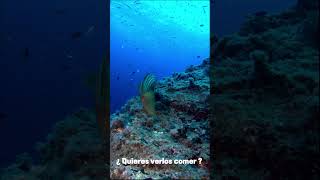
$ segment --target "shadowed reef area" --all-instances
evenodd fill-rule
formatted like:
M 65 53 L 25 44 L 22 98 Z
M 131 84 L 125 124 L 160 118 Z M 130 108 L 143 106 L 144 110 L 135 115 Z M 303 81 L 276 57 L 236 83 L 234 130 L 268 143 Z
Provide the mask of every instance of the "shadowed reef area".
M 212 142 L 214 158 L 213 175 L 216 179 L 319 179 L 319 57 L 319 20 L 318 1 L 304 1 L 300 0 L 296 7 L 275 15 L 269 15 L 261 12 L 249 17 L 238 33 L 218 39 L 214 38 L 212 55 L 213 61 L 211 76 L 212 84 L 210 102 L 213 117 L 212 121 L 213 137 Z
M 295 7 L 278 14 L 257 13 L 249 17 L 238 33 L 222 37 L 211 36 L 211 58 L 204 60 L 201 65 L 188 67 L 185 72 L 176 73 L 169 77 L 159 80 L 155 88 L 157 116 L 151 117 L 143 112 L 139 97 L 134 97 L 125 104 L 120 111 L 111 115 L 111 156 L 110 173 L 112 178 L 119 179 L 175 178 L 180 179 L 208 179 L 210 172 L 212 179 L 252 180 L 261 179 L 319 179 L 320 156 L 319 149 L 319 23 L 318 0 L 299 0 Z M 37 179 L 69 179 L 74 180 L 103 179 L 108 166 L 104 159 L 106 150 L 101 141 L 94 111 L 83 109 L 58 122 L 46 141 L 37 145 L 41 161 L 35 163 L 27 154 L 22 154 L 8 167 L 1 170 L 0 180 Z M 124 156 L 130 158 L 142 158 L 195 159 L 201 156 L 204 164 L 187 165 L 157 166 L 115 165 L 116 159 Z

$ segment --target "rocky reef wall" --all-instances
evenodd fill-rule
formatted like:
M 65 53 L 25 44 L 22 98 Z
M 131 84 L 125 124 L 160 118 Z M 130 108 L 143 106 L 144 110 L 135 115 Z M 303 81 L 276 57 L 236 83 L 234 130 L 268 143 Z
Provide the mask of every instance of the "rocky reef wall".
M 304 1 L 300 0 L 296 7 L 275 15 L 270 15 L 264 12 L 257 13 L 249 17 L 238 33 L 220 38 L 215 37 L 212 52 L 211 81 L 212 93 L 210 99 L 213 117 L 212 124 L 214 132 L 211 144 L 215 155 L 212 160 L 214 164 L 212 175 L 215 179 L 319 179 L 319 68 L 319 16 L 318 1 Z

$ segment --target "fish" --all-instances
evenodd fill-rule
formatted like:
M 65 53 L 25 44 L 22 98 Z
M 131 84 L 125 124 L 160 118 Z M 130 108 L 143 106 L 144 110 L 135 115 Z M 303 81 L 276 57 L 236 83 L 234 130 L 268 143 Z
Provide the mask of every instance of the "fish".
M 82 36 L 82 32 L 76 31 L 78 32 L 74 32 L 71 34 L 71 38 L 74 39 L 78 39 Z
M 153 116 L 156 115 L 155 104 L 155 91 L 154 93 L 155 88 L 156 80 L 155 76 L 149 73 L 144 77 L 144 78 L 142 82 L 140 83 L 139 87 L 139 91 L 140 97 L 143 107 L 144 111 L 149 115 Z
M 94 24 L 93 26 L 90 26 L 86 32 L 85 35 L 87 36 L 92 32 L 93 32 L 95 28 Z

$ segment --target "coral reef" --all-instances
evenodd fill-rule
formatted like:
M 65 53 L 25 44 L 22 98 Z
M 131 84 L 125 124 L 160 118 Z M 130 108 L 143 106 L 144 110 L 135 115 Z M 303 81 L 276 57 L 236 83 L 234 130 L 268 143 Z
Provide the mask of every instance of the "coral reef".
M 148 116 L 143 110 L 142 104 L 138 96 L 132 99 L 118 112 L 111 116 L 111 140 L 110 144 L 111 160 L 110 173 L 112 179 L 161 179 L 165 178 L 182 179 L 209 179 L 209 172 L 208 168 L 209 162 L 209 136 L 208 107 L 207 98 L 209 95 L 209 78 L 208 74 L 209 64 L 208 60 L 205 60 L 202 65 L 195 67 L 189 67 L 185 72 L 173 74 L 171 77 L 164 78 L 157 83 L 155 88 L 156 106 L 157 116 Z M 178 164 L 156 164 L 132 165 L 116 164 L 117 160 L 122 158 L 142 160 L 159 160 L 163 159 L 168 160 L 173 160 L 177 159 L 184 160 L 198 160 L 198 158 L 202 158 L 201 164 L 197 163 L 188 165 Z
M 318 1 L 305 1 L 299 0 L 297 6 L 277 15 L 269 15 L 265 13 L 258 13 L 249 17 L 239 32 L 222 38 L 213 46 L 211 80 L 212 93 L 210 100 L 213 117 L 212 125 L 214 130 L 212 145 L 215 153 L 212 178 L 217 179 L 319 179 L 319 154 L 319 54 L 318 49 L 319 45 L 315 37 L 319 37 L 318 6 Z

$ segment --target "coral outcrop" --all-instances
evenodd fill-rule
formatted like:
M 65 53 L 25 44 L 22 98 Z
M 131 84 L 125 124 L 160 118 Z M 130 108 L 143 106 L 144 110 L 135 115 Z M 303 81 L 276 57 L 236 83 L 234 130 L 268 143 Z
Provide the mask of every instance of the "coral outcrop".
M 257 13 L 248 18 L 239 32 L 219 39 L 213 47 L 212 55 L 213 61 L 211 77 L 212 81 L 212 94 L 210 98 L 213 117 L 212 125 L 214 131 L 212 143 L 213 149 L 216 155 L 214 159 L 213 175 L 214 179 L 319 179 L 319 173 L 319 73 L 319 44 L 315 37 L 319 37 L 318 1 L 306 1 L 300 0 L 296 7 L 276 15 L 270 15 L 266 13 Z
M 180 73 L 176 73 L 171 76 L 160 80 L 156 85 L 155 90 L 157 116 L 148 116 L 144 111 L 140 99 L 136 97 L 132 99 L 118 112 L 112 115 L 111 120 L 111 162 L 110 174 L 112 179 L 162 179 L 166 178 L 181 179 L 209 179 L 209 169 L 208 169 L 210 154 L 209 140 L 208 103 L 207 99 L 209 95 L 209 78 L 208 73 L 209 65 L 209 61 L 205 60 L 202 65 L 194 67 L 190 67 L 184 72 Z M 144 160 L 159 160 L 163 159 L 168 160 L 197 160 L 202 157 L 202 162 L 188 165 L 180 164 L 158 164 L 132 165 L 116 164 L 117 160 L 122 158 Z

